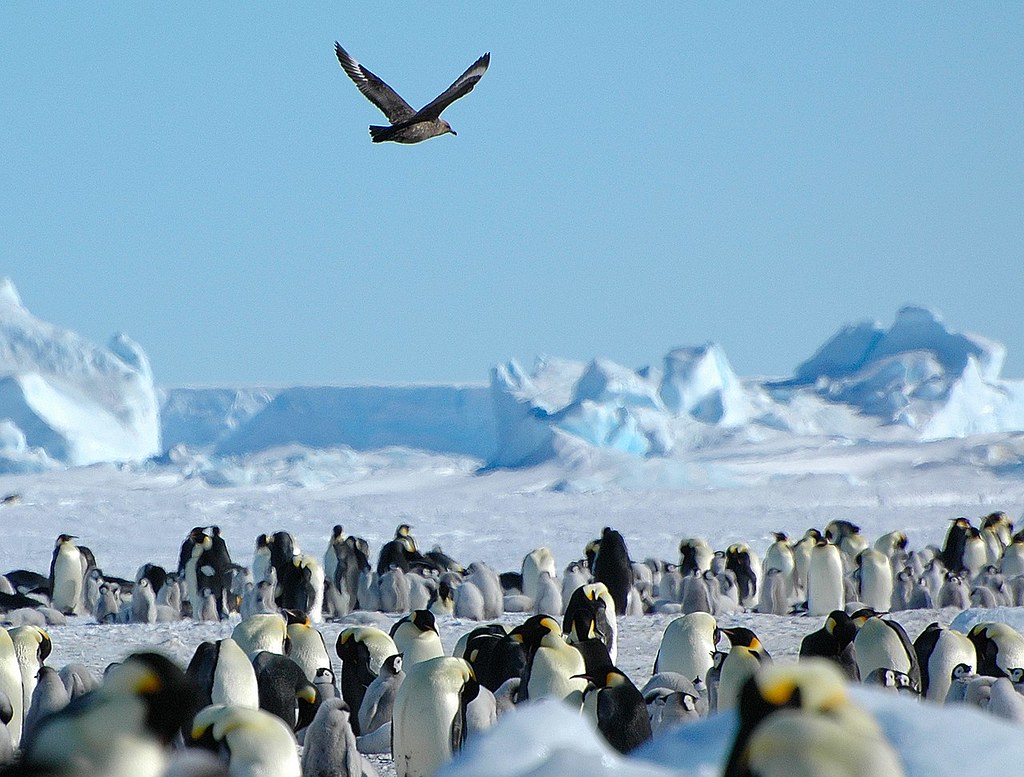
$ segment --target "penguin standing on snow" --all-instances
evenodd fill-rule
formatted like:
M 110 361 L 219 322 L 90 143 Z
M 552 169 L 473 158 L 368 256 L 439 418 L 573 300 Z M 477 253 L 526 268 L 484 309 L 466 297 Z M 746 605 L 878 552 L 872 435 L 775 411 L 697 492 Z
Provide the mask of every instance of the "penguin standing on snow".
M 980 675 L 996 677 L 1014 677 L 1018 670 L 1024 670 L 1024 637 L 1006 623 L 978 623 L 968 632 L 968 637 L 975 646 L 977 658 L 977 670 Z
M 53 608 L 66 615 L 81 613 L 86 563 L 75 541 L 75 536 L 61 533 L 56 540 L 50 566 L 49 583 Z
M 357 749 L 357 742 L 350 722 L 353 714 L 343 699 L 329 699 L 322 703 L 305 733 L 301 763 L 303 775 L 346 775 L 350 777 L 376 777 L 376 772 Z
M 523 672 L 517 702 L 546 697 L 561 699 L 578 709 L 582 704 L 582 695 L 588 683 L 581 677 L 587 670 L 583 655 L 574 647 L 565 642 L 556 621 L 549 616 L 537 615 L 530 618 L 509 634 L 523 645 L 526 656 L 526 666 Z
M 857 625 L 844 610 L 836 610 L 829 614 L 822 628 L 805 636 L 802 640 L 799 655 L 801 659 L 812 658 L 823 658 L 835 663 L 845 677 L 852 681 L 860 681 L 860 677 L 856 657 L 856 651 L 853 643 L 857 633 Z
M 598 582 L 583 585 L 576 589 L 571 595 L 563 617 L 562 631 L 570 644 L 576 644 L 588 639 L 599 639 L 606 645 L 610 659 L 614 663 L 617 657 L 617 623 L 615 615 L 615 604 L 605 584 Z
M 680 558 L 678 568 L 679 573 L 684 577 L 696 573 L 702 573 L 709 570 L 714 553 L 706 541 L 701 538 L 684 538 L 679 545 Z
M 385 659 L 380 668 L 378 675 L 367 688 L 358 713 L 358 727 L 362 732 L 370 733 L 391 722 L 395 700 L 398 691 L 405 678 L 401 654 L 395 654 Z
M 194 684 L 198 697 L 197 710 L 212 704 L 238 706 L 259 709 L 259 690 L 255 670 L 248 656 L 232 638 L 225 638 L 215 642 L 205 641 L 198 646 L 186 670 L 186 674 Z M 191 730 L 192 722 L 190 717 L 183 726 L 183 733 L 187 734 Z
M 52 649 L 52 643 L 48 633 L 38 626 L 28 625 L 15 627 L 8 630 L 21 673 L 21 703 L 22 724 L 29 711 L 39 672 Z
M 892 602 L 893 584 L 893 573 L 891 564 L 888 557 L 881 552 L 872 548 L 867 548 L 859 553 L 855 559 L 856 568 L 854 573 L 858 589 L 858 599 L 866 607 L 882 612 L 889 610 Z
M 468 663 L 463 659 L 442 656 L 412 665 L 397 693 L 392 724 L 392 739 L 393 761 L 398 777 L 422 777 L 433 774 L 457 752 L 462 749 L 468 729 L 467 708 L 479 692 L 479 686 Z
M 276 715 L 295 731 L 305 728 L 310 722 L 315 714 L 319 699 L 316 688 L 306 677 L 300 666 L 288 657 L 267 652 L 262 652 L 253 657 L 253 664 L 256 675 L 259 697 L 259 708 Z
M 444 655 L 444 651 L 437 629 L 433 613 L 426 609 L 414 611 L 396 622 L 392 627 L 390 635 L 398 652 L 402 653 L 406 669 L 417 663 Z
M 379 675 L 382 665 L 387 658 L 399 652 L 389 634 L 380 629 L 370 626 L 352 626 L 342 630 L 337 638 L 336 651 L 342 661 L 341 680 L 341 695 L 352 710 L 359 710 L 368 688 L 375 678 Z M 361 730 L 357 715 L 352 718 L 352 725 L 356 735 L 370 733 Z
M 510 678 L 520 678 L 526 666 L 526 655 L 523 645 L 509 634 L 501 624 L 489 624 L 475 629 L 467 634 L 461 653 L 457 648 L 454 655 L 466 659 L 473 668 L 479 684 L 494 693 Z
M 628 677 L 616 667 L 610 667 L 596 676 L 586 675 L 589 685 L 584 693 L 583 714 L 590 719 L 609 744 L 620 753 L 627 754 L 652 738 L 652 729 L 644 697 Z
M 295 590 L 286 594 L 285 598 L 292 602 L 291 607 L 305 613 L 312 623 L 320 623 L 323 619 L 323 608 L 325 584 L 325 576 L 323 568 L 317 558 L 311 555 L 300 555 L 293 558 L 292 567 L 298 571 L 290 577 Z
M 904 628 L 897 621 L 880 618 L 873 610 L 865 609 L 854 613 L 851 617 L 859 626 L 854 642 L 859 673 L 862 678 L 866 678 L 878 669 L 891 669 L 908 675 L 915 693 L 921 693 L 921 671 L 916 652 Z
M 722 664 L 718 692 L 717 709 L 722 710 L 735 706 L 739 698 L 741 689 L 746 681 L 756 673 L 763 665 L 770 664 L 772 659 L 754 632 L 745 627 L 719 629 L 729 640 L 731 647 Z
M 845 593 L 843 563 L 838 547 L 820 539 L 810 550 L 806 584 L 808 614 L 812 616 L 824 616 L 833 611 L 843 609 L 845 604 Z
M 720 632 L 715 619 L 712 615 L 702 612 L 694 612 L 675 619 L 666 626 L 654 663 L 654 673 L 675 672 L 693 682 L 699 680 L 703 682 L 712 665 L 712 655 L 720 638 Z
M 949 690 L 954 671 L 958 665 L 965 665 L 972 674 L 976 671 L 976 655 L 973 643 L 964 635 L 956 631 L 940 626 L 936 621 L 927 626 L 914 642 L 914 647 L 921 673 L 921 696 L 943 703 Z
M 968 538 L 973 527 L 965 517 L 959 517 L 952 522 L 947 532 L 942 550 L 938 558 L 950 572 L 956 573 L 965 569 L 964 556 Z
M 629 592 L 633 583 L 633 570 L 624 539 L 618 531 L 605 527 L 602 532 L 599 548 L 593 566 L 594 581 L 604 583 L 615 604 L 615 614 L 622 615 L 626 613 Z
M 732 571 L 735 576 L 739 589 L 739 603 L 744 607 L 754 607 L 758 604 L 759 596 L 759 590 L 758 586 L 761 574 L 760 563 L 757 557 L 746 544 L 734 544 L 726 550 L 726 569 Z

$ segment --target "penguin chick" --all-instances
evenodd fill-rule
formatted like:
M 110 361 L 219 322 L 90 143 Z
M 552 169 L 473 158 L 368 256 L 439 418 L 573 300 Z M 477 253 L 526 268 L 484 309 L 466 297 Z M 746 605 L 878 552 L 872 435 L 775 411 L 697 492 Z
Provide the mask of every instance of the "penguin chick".
M 887 690 L 914 695 L 918 695 L 918 691 L 907 674 L 893 669 L 881 668 L 875 670 L 862 681 L 866 684 L 879 686 Z
M 978 623 L 969 630 L 968 637 L 974 645 L 977 653 L 977 672 L 982 675 L 997 677 L 1010 676 L 1015 668 L 1024 668 L 1024 637 L 1009 625 L 1001 623 Z
M 366 689 L 358 715 L 359 729 L 367 734 L 392 721 L 395 697 L 405 678 L 402 654 L 395 654 L 385 659 L 377 676 Z
M 590 719 L 609 744 L 620 753 L 627 754 L 652 738 L 652 729 L 643 695 L 623 672 L 613 666 L 598 675 L 584 675 L 590 685 L 584 693 L 583 714 Z
M 921 673 L 922 697 L 941 703 L 946 699 L 955 670 L 961 665 L 964 671 L 974 674 L 976 666 L 976 653 L 973 643 L 962 633 L 940 626 L 937 622 L 933 622 L 924 629 L 914 642 L 914 647 Z
M 263 777 L 299 777 L 301 770 L 298 754 L 298 746 L 292 731 L 279 717 L 262 710 L 232 706 L 210 705 L 196 714 L 191 731 L 192 740 L 197 741 L 208 737 L 221 746 L 229 753 L 229 773 L 232 777 L 246 775 L 259 775 Z
M 860 610 L 851 617 L 860 624 L 854 643 L 858 668 L 861 677 L 865 678 L 878 669 L 893 669 L 908 675 L 916 692 L 920 694 L 921 684 L 921 673 L 917 655 L 905 630 L 897 621 L 881 618 L 872 610 Z
M 350 724 L 350 711 L 347 704 L 341 698 L 325 700 L 320 706 L 305 733 L 301 763 L 302 777 L 331 777 L 335 776 L 354 777 L 376 777 L 376 772 L 357 748 L 356 739 Z
M 738 730 L 724 771 L 724 777 L 813 777 L 826 774 L 836 777 L 855 777 L 868 774 L 902 777 L 905 773 L 899 758 L 874 718 L 848 700 L 843 676 L 830 662 L 808 659 L 794 664 L 776 664 L 763 667 L 745 683 L 740 693 Z
M 39 670 L 35 687 L 25 719 L 23 731 L 25 737 L 31 738 L 33 731 L 42 719 L 66 707 L 70 702 L 70 698 L 58 671 L 51 667 L 43 666 Z

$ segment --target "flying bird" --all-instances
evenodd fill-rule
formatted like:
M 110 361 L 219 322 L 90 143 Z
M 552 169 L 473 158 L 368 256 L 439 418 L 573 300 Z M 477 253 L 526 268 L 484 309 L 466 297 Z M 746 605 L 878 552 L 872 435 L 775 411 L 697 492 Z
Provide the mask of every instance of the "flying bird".
M 358 62 L 336 41 L 335 49 L 340 65 L 366 98 L 380 109 L 391 123 L 390 126 L 369 126 L 372 141 L 376 143 L 388 141 L 411 144 L 448 133 L 457 135 L 448 122 L 440 118 L 440 114 L 452 103 L 470 92 L 485 73 L 489 64 L 490 54 L 486 52 L 436 98 L 418 111 L 414 109 L 386 83 Z

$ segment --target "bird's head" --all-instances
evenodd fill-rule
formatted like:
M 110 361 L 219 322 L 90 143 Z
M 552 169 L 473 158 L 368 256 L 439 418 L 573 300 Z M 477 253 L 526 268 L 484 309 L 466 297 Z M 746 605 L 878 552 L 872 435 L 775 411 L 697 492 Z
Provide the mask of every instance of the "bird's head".
M 445 131 L 441 134 L 449 133 L 453 135 L 453 136 L 457 136 L 457 133 L 450 125 L 446 120 L 440 120 L 441 123 Z

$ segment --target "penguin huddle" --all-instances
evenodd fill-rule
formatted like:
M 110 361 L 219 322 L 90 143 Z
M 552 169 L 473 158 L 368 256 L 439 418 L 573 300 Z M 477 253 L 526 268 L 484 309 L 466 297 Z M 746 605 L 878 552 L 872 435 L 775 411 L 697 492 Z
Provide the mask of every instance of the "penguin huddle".
M 738 542 L 717 553 L 697 537 L 680 542 L 678 563 L 632 561 L 622 534 L 606 526 L 559 575 L 552 552 L 541 546 L 527 555 L 514 573 L 499 574 L 481 561 L 463 567 L 439 548 L 422 553 L 407 524 L 400 525 L 372 567 L 368 543 L 334 526 L 323 561 L 301 550 L 288 532 L 259 535 L 250 568 L 234 565 L 218 527 L 194 527 L 179 550 L 184 563 L 173 573 L 148 563 L 130 580 L 105 575 L 71 534 L 57 537 L 49 579 L 20 572 L 2 578 L 43 620 L 0 631 L 0 719 L 21 765 L 37 765 L 39 737 L 86 693 L 80 673 L 59 673 L 44 664 L 51 649 L 47 620 L 92 613 L 97 623 L 153 623 L 182 617 L 231 624 L 231 636 L 201 643 L 184 671 L 170 734 L 138 725 L 140 772 L 160 774 L 176 756 L 172 740 L 206 751 L 241 775 L 270 758 L 288 775 L 343 762 L 349 773 L 371 773 L 363 754 L 390 753 L 402 777 L 431 773 L 500 715 L 533 698 L 556 697 L 580 712 L 613 748 L 625 754 L 667 730 L 719 710 L 736 708 L 741 727 L 726 774 L 773 774 L 780 767 L 766 760 L 785 731 L 798 740 L 823 712 L 810 686 L 856 681 L 939 702 L 964 701 L 1009 718 L 1019 713 L 1024 670 L 1024 637 L 1005 624 L 982 622 L 965 635 L 934 623 L 913 641 L 898 621 L 901 584 L 952 589 L 954 577 L 968 589 L 967 605 L 988 590 L 991 604 L 1009 601 L 1024 570 L 1012 524 L 992 514 L 974 531 L 966 518 L 952 522 L 944 547 L 912 551 L 901 531 L 870 541 L 850 522 L 834 521 L 794 542 L 779 531 L 761 561 L 750 545 Z M 775 614 L 805 613 L 824 622 L 801 643 L 800 662 L 830 668 L 781 670 L 747 620 L 719 621 L 747 610 Z M 623 615 L 678 614 L 665 628 L 652 671 L 642 689 L 618 665 Z M 132 701 L 170 670 L 153 671 L 109 686 L 102 697 Z M 464 633 L 450 656 L 440 638 L 452 617 L 486 622 Z M 325 620 L 345 619 L 332 650 L 318 625 Z M 503 613 L 521 613 L 520 623 L 508 623 Z M 371 617 L 366 605 L 392 614 Z M 111 759 L 103 773 L 119 774 Z M 814 774 L 811 765 L 792 772 Z

